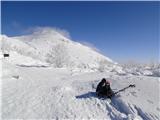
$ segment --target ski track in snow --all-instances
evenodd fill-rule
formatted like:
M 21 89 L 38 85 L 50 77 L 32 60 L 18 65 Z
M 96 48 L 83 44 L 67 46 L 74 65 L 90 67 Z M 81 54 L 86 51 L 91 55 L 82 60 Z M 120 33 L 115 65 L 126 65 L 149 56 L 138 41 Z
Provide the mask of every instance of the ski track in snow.
M 143 98 L 140 98 L 139 94 L 144 88 L 140 88 L 141 85 L 136 87 L 135 89 L 129 89 L 120 94 L 116 97 L 113 98 L 111 103 L 108 99 L 100 99 L 96 97 L 95 93 L 95 89 L 98 83 L 102 77 L 112 77 L 112 88 L 116 90 L 133 82 L 138 83 L 140 82 L 137 80 L 147 80 L 152 78 L 146 77 L 140 77 L 128 76 L 124 77 L 112 74 L 113 73 L 88 73 L 72 76 L 73 73 L 64 69 L 40 68 L 31 68 L 16 66 L 18 67 L 12 66 L 12 68 L 9 68 L 8 72 L 2 76 L 2 118 L 5 119 L 68 119 L 91 119 L 122 120 L 158 120 L 160 117 L 158 113 L 158 109 L 150 108 L 154 110 L 147 111 L 147 109 L 137 101 L 143 102 L 148 104 L 144 104 L 150 107 L 154 107 L 154 101 L 149 99 L 143 100 Z M 12 74 L 21 76 L 19 79 L 14 78 Z M 4 65 L 4 73 L 8 68 Z M 18 70 L 14 73 L 9 70 L 14 70 L 13 69 Z

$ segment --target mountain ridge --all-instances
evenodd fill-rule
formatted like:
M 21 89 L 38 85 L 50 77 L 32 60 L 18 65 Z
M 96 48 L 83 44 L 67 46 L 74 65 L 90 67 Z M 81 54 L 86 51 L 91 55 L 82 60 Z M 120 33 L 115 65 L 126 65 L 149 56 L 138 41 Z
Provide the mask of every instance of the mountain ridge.
M 59 56 L 59 54 L 62 54 L 58 49 L 65 49 L 61 51 L 63 51 L 63 56 L 61 55 L 61 58 L 68 55 L 68 57 L 67 59 L 68 63 L 66 63 L 60 67 L 69 67 L 93 69 L 98 69 L 99 65 L 101 61 L 104 61 L 110 65 L 112 65 L 112 67 L 116 65 L 116 63 L 114 62 L 109 58 L 101 54 L 90 47 L 74 41 L 66 37 L 64 32 L 64 36 L 62 32 L 61 32 L 55 29 L 47 28 L 39 28 L 39 29 L 33 32 L 32 34 L 20 36 L 10 37 L 5 36 L 7 35 L 1 35 L 2 41 L 2 46 L 3 51 L 8 48 L 9 50 L 7 51 L 15 51 L 20 54 L 23 55 L 36 59 L 40 60 L 44 62 L 48 62 L 47 60 L 48 55 L 54 59 L 58 59 L 55 57 Z M 53 56 L 53 51 L 56 51 L 55 48 L 59 53 L 57 56 Z M 60 48 L 56 48 L 58 46 L 60 46 Z

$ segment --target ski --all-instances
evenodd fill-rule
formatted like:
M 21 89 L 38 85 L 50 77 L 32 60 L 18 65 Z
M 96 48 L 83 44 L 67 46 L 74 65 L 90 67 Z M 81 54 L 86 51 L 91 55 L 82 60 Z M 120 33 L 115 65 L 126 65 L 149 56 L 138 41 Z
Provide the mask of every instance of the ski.
M 136 85 L 134 84 L 130 84 L 130 85 L 122 89 L 118 90 L 118 91 L 113 93 L 113 96 L 121 92 L 127 90 L 125 89 L 136 87 Z

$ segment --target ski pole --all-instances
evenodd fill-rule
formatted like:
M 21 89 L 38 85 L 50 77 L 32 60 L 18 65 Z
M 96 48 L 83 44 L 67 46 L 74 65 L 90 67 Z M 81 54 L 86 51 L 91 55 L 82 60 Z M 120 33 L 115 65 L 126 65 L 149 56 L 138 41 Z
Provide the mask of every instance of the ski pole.
M 116 94 L 125 90 L 131 87 L 135 87 L 135 84 L 132 84 L 128 86 L 122 89 L 121 89 L 114 93 L 115 96 Z

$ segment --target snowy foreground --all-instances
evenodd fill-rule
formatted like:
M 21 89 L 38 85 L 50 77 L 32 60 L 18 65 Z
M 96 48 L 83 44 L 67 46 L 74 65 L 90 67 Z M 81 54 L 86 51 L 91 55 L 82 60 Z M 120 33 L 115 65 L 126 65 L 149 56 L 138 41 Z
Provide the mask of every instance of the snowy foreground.
M 3 62 L 2 85 L 2 119 L 57 119 L 55 120 L 64 119 L 75 119 L 79 120 L 84 119 L 94 119 L 101 120 L 99 119 L 114 120 L 160 120 L 160 106 L 159 99 L 160 94 L 159 89 L 160 81 L 158 77 L 157 77 L 126 75 L 121 76 L 111 72 L 104 73 L 96 72 L 83 72 L 64 69 L 57 69 L 49 67 L 28 67 L 11 65 L 11 64 Z M 118 96 L 113 98 L 112 101 L 97 98 L 95 94 L 95 90 L 98 83 L 103 77 L 110 78 L 111 86 L 114 91 L 116 91 L 131 84 L 136 84 L 136 88 L 131 88 L 125 91 L 120 93 Z

